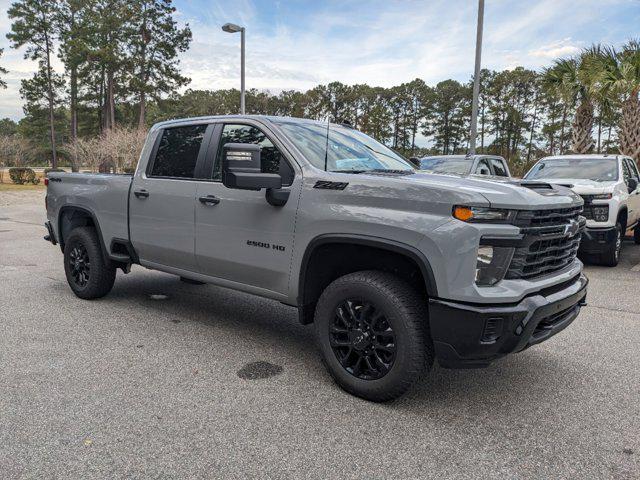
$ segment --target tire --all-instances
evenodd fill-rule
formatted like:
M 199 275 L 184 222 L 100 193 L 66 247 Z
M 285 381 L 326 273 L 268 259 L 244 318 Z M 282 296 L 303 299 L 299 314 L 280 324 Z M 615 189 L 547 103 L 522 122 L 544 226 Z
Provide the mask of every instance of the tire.
M 408 284 L 394 275 L 377 271 L 362 271 L 343 276 L 332 283 L 324 290 L 317 304 L 314 320 L 317 338 L 323 361 L 330 374 L 339 386 L 351 394 L 370 401 L 381 402 L 395 399 L 406 393 L 433 364 L 433 346 L 429 331 L 426 299 Z
M 623 235 L 623 229 L 621 224 L 617 222 L 616 227 L 616 237 L 614 241 L 609 245 L 607 245 L 607 249 L 601 254 L 600 259 L 600 263 L 605 266 L 614 267 L 618 265 L 621 251 L 622 247 Z
M 634 240 L 635 244 L 640 245 L 640 223 L 638 223 L 634 230 Z
M 77 297 L 84 299 L 93 299 L 100 298 L 109 293 L 113 286 L 116 275 L 116 267 L 110 262 L 105 262 L 100 241 L 96 230 L 91 227 L 78 227 L 73 230 L 65 241 L 64 254 L 64 265 L 66 277 L 70 287 Z

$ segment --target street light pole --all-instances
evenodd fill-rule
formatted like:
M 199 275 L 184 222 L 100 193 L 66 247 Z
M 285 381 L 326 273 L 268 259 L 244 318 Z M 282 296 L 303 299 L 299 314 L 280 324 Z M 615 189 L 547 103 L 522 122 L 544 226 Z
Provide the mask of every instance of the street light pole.
M 245 29 L 243 26 L 241 29 L 241 104 L 240 106 L 242 116 L 245 114 Z
M 472 109 L 470 133 L 469 154 L 475 155 L 476 151 L 477 123 L 479 96 L 480 80 L 483 27 L 484 7 L 484 0 L 479 0 L 478 11 L 476 44 L 474 82 L 473 89 Z
M 243 116 L 245 113 L 245 28 L 231 23 L 227 23 L 222 26 L 222 30 L 228 33 L 241 33 L 241 87 L 240 112 Z

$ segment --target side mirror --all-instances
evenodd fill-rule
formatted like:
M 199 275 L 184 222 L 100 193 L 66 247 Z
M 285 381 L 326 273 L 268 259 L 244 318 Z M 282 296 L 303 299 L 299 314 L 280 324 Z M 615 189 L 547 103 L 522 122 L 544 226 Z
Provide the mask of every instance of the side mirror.
M 490 175 L 490 171 L 485 167 L 481 167 L 479 171 L 479 174 L 482 175 Z
M 629 178 L 628 182 L 627 183 L 628 187 L 628 191 L 629 193 L 633 193 L 638 187 L 638 181 L 634 178 Z
M 261 168 L 261 146 L 254 144 L 232 143 L 228 143 L 223 146 L 222 171 L 222 179 L 223 183 L 227 188 L 251 190 L 259 190 L 263 188 L 272 189 L 280 189 L 282 186 L 282 179 L 280 175 L 276 174 L 262 173 Z
M 409 162 L 413 164 L 416 168 L 420 168 L 420 159 L 416 157 L 410 157 L 409 160 Z

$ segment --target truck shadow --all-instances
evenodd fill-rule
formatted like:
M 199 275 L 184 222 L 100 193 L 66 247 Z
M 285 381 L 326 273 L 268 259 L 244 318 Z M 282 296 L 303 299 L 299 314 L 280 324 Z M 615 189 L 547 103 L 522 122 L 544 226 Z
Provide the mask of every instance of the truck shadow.
M 150 310 L 163 329 L 170 322 L 177 328 L 193 321 L 210 328 L 205 333 L 205 340 L 218 345 L 222 355 L 228 347 L 225 338 L 240 338 L 247 352 L 255 351 L 254 360 L 268 352 L 271 360 L 285 367 L 285 375 L 297 377 L 296 382 L 309 382 L 309 388 L 326 387 L 333 390 L 332 394 L 337 402 L 351 397 L 336 386 L 325 371 L 316 348 L 313 326 L 298 324 L 297 310 L 273 301 L 210 285 L 190 285 L 180 282 L 177 277 L 156 273 L 141 275 L 135 272 L 127 277 L 120 275 L 108 299 L 141 305 Z M 403 399 L 379 406 L 398 411 L 422 411 L 425 407 L 457 409 L 460 415 L 490 415 L 494 406 L 496 416 L 510 410 L 517 412 L 534 402 L 544 406 L 558 395 L 558 385 L 569 383 L 575 384 L 577 379 L 571 377 L 578 375 L 588 383 L 589 371 L 575 371 L 562 361 L 560 352 L 550 354 L 548 348 L 534 348 L 501 360 L 488 368 L 477 370 L 447 370 L 437 366 Z M 233 368 L 240 369 L 245 364 L 237 364 Z M 161 335 L 152 330 L 148 335 Z

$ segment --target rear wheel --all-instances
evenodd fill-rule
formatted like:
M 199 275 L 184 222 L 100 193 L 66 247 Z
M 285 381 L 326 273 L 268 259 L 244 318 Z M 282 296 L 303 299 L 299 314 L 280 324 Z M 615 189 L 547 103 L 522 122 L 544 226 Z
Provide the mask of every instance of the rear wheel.
M 601 255 L 600 259 L 602 264 L 606 266 L 614 267 L 618 265 L 620 257 L 622 247 L 623 235 L 623 228 L 621 224 L 617 222 L 616 227 L 616 234 L 614 239 L 611 243 Z
M 78 227 L 72 231 L 65 241 L 64 252 L 64 263 L 66 278 L 72 290 L 78 298 L 91 299 L 103 297 L 112 289 L 116 274 L 116 267 L 110 262 L 105 262 L 100 242 L 96 230 L 91 227 Z
M 335 381 L 347 392 L 371 401 L 388 401 L 401 396 L 415 384 L 426 369 L 430 368 L 433 362 L 433 348 L 429 333 L 426 301 L 412 287 L 394 275 L 376 271 L 365 271 L 349 274 L 338 279 L 328 286 L 319 299 L 315 316 L 316 333 L 324 362 Z

